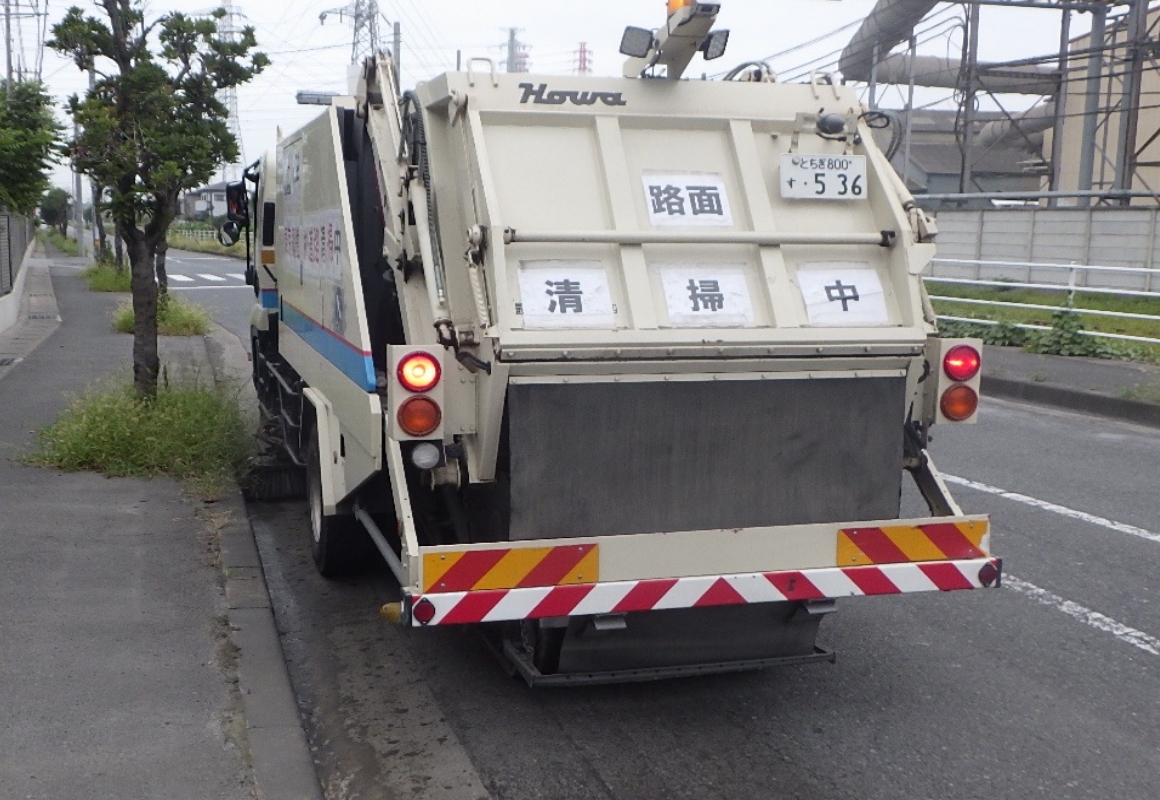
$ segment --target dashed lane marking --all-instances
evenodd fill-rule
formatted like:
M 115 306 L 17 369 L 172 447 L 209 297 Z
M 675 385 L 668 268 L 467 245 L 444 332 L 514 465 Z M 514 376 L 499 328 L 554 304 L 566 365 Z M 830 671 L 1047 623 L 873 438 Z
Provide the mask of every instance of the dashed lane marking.
M 1160 544 L 1160 535 L 1142 528 L 1112 520 L 1025 495 L 956 476 L 943 474 L 944 479 L 948 482 L 1061 515 Z
M 224 277 L 219 275 L 206 273 L 198 273 L 198 277 L 208 281 L 215 282 L 225 282 L 227 279 Z
M 1120 640 L 1152 655 L 1160 655 L 1160 640 L 1141 631 L 1123 624 L 1105 615 L 1054 594 L 1035 585 L 1005 573 L 1002 579 L 1002 586 L 1013 590 L 1049 607 L 1054 608 L 1089 626 L 1111 634 Z
M 167 276 L 169 280 L 183 283 L 188 282 L 193 282 L 194 279 L 188 276 L 180 274 L 171 274 Z

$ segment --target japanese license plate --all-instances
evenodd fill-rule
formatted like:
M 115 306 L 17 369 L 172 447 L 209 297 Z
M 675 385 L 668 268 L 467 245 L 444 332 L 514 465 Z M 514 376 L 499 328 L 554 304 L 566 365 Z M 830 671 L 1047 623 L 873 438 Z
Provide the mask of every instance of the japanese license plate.
M 866 156 L 850 155 L 836 156 L 783 153 L 780 162 L 780 176 L 781 194 L 782 198 L 837 200 L 863 200 L 867 198 Z

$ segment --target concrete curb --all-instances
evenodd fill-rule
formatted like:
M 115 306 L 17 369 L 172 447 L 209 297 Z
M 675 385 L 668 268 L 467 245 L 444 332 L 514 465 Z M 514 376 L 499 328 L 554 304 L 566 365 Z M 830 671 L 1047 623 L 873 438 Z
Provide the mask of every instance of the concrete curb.
M 324 800 L 288 673 L 253 532 L 239 487 L 235 490 L 217 503 L 226 521 L 219 530 L 231 640 L 238 649 L 238 676 L 257 797 L 267 800 Z M 249 370 L 247 356 L 235 336 L 216 324 L 205 339 L 207 357 L 217 383 L 233 387 Z
M 1115 397 L 1077 390 L 1057 385 L 1023 380 L 1015 380 L 984 375 L 981 387 L 984 398 L 988 395 L 1052 406 L 1079 412 L 1111 417 L 1138 424 L 1160 428 L 1160 405 L 1147 402 Z

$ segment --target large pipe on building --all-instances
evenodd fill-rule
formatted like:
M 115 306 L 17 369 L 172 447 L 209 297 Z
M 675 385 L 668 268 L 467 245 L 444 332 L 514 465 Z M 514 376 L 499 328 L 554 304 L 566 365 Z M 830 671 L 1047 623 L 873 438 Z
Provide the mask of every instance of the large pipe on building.
M 909 83 L 909 58 L 905 54 L 889 55 L 891 49 L 908 39 L 915 28 L 940 0 L 879 0 L 842 52 L 838 67 L 846 80 L 869 81 L 873 69 L 875 82 L 901 84 Z M 1030 66 L 1006 67 L 996 64 L 978 64 L 976 70 L 979 86 L 990 91 L 1033 94 L 1052 94 L 1057 90 L 1058 82 L 1054 69 Z M 960 62 L 937 56 L 918 56 L 915 60 L 915 85 L 931 87 L 958 88 L 960 84 Z M 875 52 L 878 56 L 875 68 Z
M 1047 102 L 1032 107 L 1022 112 L 1014 114 L 1009 119 L 995 120 L 984 125 L 977 135 L 976 143 L 983 148 L 1002 143 L 1012 143 L 1037 146 L 1042 143 L 1042 133 L 1053 126 L 1055 119 L 1055 103 Z
M 1054 69 L 1031 66 L 999 67 L 980 63 L 976 70 L 977 84 L 988 91 L 1028 94 L 1054 94 L 1059 83 Z M 914 85 L 928 87 L 959 88 L 961 61 L 938 56 L 921 55 L 914 58 Z M 909 82 L 909 56 L 903 53 L 890 55 L 880 60 L 875 71 L 877 82 L 903 85 Z M 996 70 L 989 74 L 988 69 Z
M 840 72 L 849 80 L 867 81 L 874 62 L 875 48 L 881 57 L 887 55 L 894 47 L 907 40 L 915 26 L 938 4 L 939 0 L 879 0 L 858 29 L 842 53 L 839 62 Z

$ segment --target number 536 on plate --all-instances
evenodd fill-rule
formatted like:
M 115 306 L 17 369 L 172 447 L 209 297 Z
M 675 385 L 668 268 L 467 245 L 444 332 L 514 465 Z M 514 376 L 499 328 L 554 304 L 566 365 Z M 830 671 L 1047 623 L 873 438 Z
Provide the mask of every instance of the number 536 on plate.
M 867 196 L 866 157 L 858 155 L 812 155 L 793 153 L 783 153 L 780 159 L 780 178 L 781 194 L 782 198 L 837 200 L 864 200 Z

